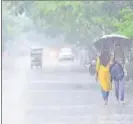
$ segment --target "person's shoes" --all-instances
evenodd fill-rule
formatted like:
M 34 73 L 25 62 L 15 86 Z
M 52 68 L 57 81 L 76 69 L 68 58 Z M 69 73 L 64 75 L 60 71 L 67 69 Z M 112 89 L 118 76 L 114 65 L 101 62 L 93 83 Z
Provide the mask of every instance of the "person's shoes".
M 127 102 L 123 100 L 124 101 L 120 101 L 120 104 L 126 104 Z

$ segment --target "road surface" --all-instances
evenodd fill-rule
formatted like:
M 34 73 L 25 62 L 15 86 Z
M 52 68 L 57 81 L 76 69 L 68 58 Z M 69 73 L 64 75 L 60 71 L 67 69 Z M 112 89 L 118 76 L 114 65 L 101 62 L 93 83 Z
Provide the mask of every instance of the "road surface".
M 98 82 L 95 81 L 93 77 L 89 76 L 88 72 L 85 68 L 81 66 L 76 62 L 71 62 L 57 63 L 49 66 L 45 66 L 42 70 L 34 70 L 32 71 L 28 68 L 24 66 L 26 63 L 23 59 L 16 61 L 17 68 L 9 72 L 4 71 L 3 82 L 3 124 L 7 124 L 11 123 L 18 124 L 133 124 L 133 99 L 131 99 L 133 94 L 132 92 L 126 92 L 126 97 L 127 103 L 123 105 L 116 102 L 114 95 L 114 91 L 111 91 L 109 101 L 109 105 L 105 106 L 102 99 L 101 94 L 100 88 Z

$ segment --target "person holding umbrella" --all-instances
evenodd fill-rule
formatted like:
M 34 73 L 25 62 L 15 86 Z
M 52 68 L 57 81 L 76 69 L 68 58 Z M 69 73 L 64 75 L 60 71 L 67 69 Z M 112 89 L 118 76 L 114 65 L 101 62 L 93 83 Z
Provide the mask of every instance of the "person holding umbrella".
M 111 78 L 110 71 L 110 55 L 108 49 L 104 49 L 101 53 L 101 55 L 97 58 L 96 67 L 96 72 L 97 72 L 96 76 L 96 80 L 98 79 L 100 83 L 102 94 L 105 104 L 106 106 L 108 102 L 109 92 L 112 88 Z
M 120 35 L 116 34 L 111 34 L 109 35 L 105 35 L 100 38 L 94 42 L 94 44 L 95 48 L 99 51 L 105 47 L 109 50 L 112 51 L 113 49 L 114 59 L 111 64 L 107 64 L 107 66 L 103 66 L 102 60 L 100 56 L 98 60 L 97 58 L 97 68 L 96 66 L 98 80 L 99 80 L 103 90 L 108 94 L 107 91 L 108 93 L 110 89 L 106 85 L 106 89 L 103 85 L 104 84 L 108 84 L 109 86 L 109 76 L 111 81 L 112 79 L 115 83 L 116 98 L 121 101 L 124 102 L 124 76 L 125 78 L 124 67 L 125 59 L 124 52 L 129 51 L 127 50 L 131 49 L 132 44 L 132 40 L 125 36 Z M 102 68 L 105 67 L 106 69 L 106 74 L 103 70 L 104 73 L 102 75 L 101 69 L 102 71 L 101 66 Z M 108 73 L 108 81 L 107 78 L 103 75 L 107 75 Z M 110 72 L 107 71 L 111 70 L 110 71 Z M 110 73 L 111 77 L 109 75 Z M 104 58 L 106 57 L 101 57 Z M 105 54 L 104 56 L 106 56 Z M 110 70 L 109 68 L 110 66 Z M 104 79 L 102 79 L 103 77 Z M 104 80 L 106 79 L 106 81 Z M 99 63 L 101 64 L 98 64 Z
M 110 71 L 113 82 L 114 80 L 115 88 L 115 92 L 116 98 L 119 103 L 119 101 L 123 103 L 124 103 L 124 77 L 125 77 L 123 65 L 124 63 L 124 54 L 121 53 L 123 53 L 120 49 L 120 45 L 116 45 L 116 48 L 114 54 L 114 59 L 112 65 L 110 67 Z

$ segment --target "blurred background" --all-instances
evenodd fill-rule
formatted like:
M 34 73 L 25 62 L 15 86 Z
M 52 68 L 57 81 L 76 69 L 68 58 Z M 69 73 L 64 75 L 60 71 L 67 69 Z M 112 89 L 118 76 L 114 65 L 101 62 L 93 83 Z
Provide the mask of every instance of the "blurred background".
M 127 61 L 128 75 L 126 83 L 126 94 L 127 104 L 123 106 L 117 104 L 114 95 L 114 91 L 111 92 L 109 104 L 106 108 L 102 102 L 101 93 L 99 85 L 95 80 L 95 66 L 89 69 L 90 65 L 95 64 L 95 60 L 98 53 L 93 44 L 98 39 L 104 35 L 108 34 L 117 33 L 126 36 L 132 40 L 133 40 L 133 1 L 2 1 L 2 104 L 2 114 L 3 124 L 15 123 L 16 124 L 60 124 L 102 124 L 133 124 L 133 87 L 132 83 L 133 77 L 133 70 L 132 66 L 133 60 L 133 51 L 129 50 L 131 57 Z M 90 73 L 91 70 L 92 76 Z

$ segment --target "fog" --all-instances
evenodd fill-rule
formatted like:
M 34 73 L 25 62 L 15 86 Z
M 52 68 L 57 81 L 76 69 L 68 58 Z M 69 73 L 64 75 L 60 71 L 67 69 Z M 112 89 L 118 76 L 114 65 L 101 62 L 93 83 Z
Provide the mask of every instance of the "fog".
M 132 37 L 132 33 L 130 34 L 132 18 L 132 10 L 129 9 L 129 4 L 125 2 L 108 2 L 104 1 L 100 2 L 74 1 L 76 2 L 65 1 L 56 3 L 56 1 L 51 2 L 45 1 L 2 1 L 2 116 L 3 124 L 61 124 L 114 124 L 133 124 L 133 112 L 132 85 L 131 81 L 126 82 L 125 89 L 126 98 L 125 99 L 126 103 L 122 104 L 118 103 L 115 98 L 114 83 L 112 84 L 113 88 L 109 97 L 109 102 L 107 106 L 104 105 L 104 102 L 101 96 L 101 89 L 100 84 L 95 78 L 96 71 L 95 70 L 95 62 L 97 51 L 93 44 L 96 39 L 98 40 L 103 34 L 107 34 L 119 32 Z M 126 9 L 128 9 L 128 21 L 130 25 L 125 26 L 125 22 L 119 22 L 120 18 L 125 21 L 125 16 L 120 14 Z M 62 58 L 60 50 L 60 49 L 64 48 L 70 49 L 62 55 L 69 57 L 67 59 Z M 42 48 L 42 52 L 34 51 Z M 88 68 L 92 65 L 93 68 Z M 123 33 L 121 29 L 124 29 Z M 90 69 L 92 69 L 92 75 Z M 132 77 L 132 72 L 130 77 Z

